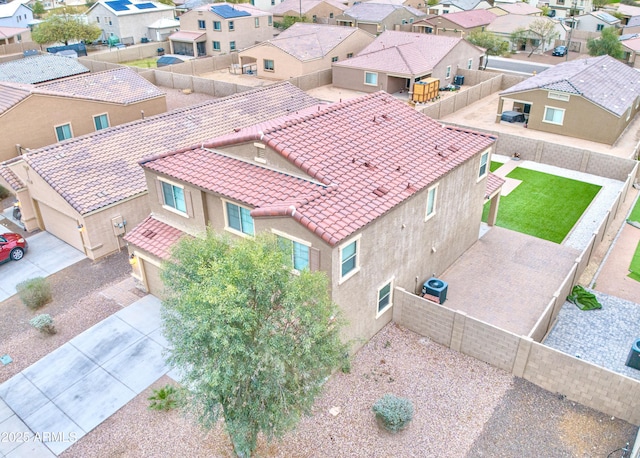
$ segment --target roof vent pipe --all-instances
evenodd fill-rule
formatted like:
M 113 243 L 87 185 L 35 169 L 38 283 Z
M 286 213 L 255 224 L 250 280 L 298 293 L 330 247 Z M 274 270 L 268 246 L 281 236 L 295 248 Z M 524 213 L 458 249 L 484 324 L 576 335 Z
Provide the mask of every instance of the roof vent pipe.
M 141 119 L 144 120 L 145 118 L 144 110 L 141 110 Z

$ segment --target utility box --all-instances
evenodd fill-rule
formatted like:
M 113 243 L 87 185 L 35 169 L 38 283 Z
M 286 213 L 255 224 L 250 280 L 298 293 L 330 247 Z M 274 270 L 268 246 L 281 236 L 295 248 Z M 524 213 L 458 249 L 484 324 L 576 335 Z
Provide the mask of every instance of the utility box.
M 412 101 L 422 103 L 433 100 L 439 96 L 439 80 L 436 78 L 426 78 L 426 79 L 419 81 L 414 84 L 413 90 Z
M 464 75 L 456 75 L 454 78 L 453 84 L 456 85 L 460 86 L 464 85 L 464 79 L 465 79 Z
M 434 277 L 432 277 L 425 282 L 424 282 L 422 290 L 423 295 L 427 294 L 433 296 L 438 297 L 440 304 L 443 304 L 446 300 L 448 288 L 448 284 L 444 281 Z
M 640 370 L 640 339 L 636 339 L 633 344 L 626 361 L 626 366 L 639 370 Z

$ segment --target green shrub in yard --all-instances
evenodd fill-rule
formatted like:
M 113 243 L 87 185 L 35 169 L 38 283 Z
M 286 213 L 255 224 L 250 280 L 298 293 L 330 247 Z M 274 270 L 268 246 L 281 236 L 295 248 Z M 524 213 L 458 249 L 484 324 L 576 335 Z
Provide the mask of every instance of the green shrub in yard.
M 30 324 L 41 332 L 49 334 L 55 334 L 56 332 L 53 322 L 52 317 L 48 314 L 40 314 L 29 321 Z
M 7 189 L 1 186 L 0 187 L 0 200 L 4 199 L 10 196 L 11 194 Z
M 22 282 L 16 285 L 16 288 L 20 298 L 26 306 L 32 309 L 36 309 L 47 303 L 51 300 L 51 293 L 49 285 L 45 278 L 37 277 Z
M 167 411 L 172 409 L 177 406 L 177 391 L 175 387 L 170 385 L 166 385 L 159 389 L 153 389 L 153 395 L 148 398 L 148 400 L 152 401 L 149 406 L 149 409 L 156 410 L 162 410 Z
M 413 415 L 413 407 L 412 402 L 408 399 L 395 396 L 390 394 L 386 394 L 381 398 L 376 401 L 372 408 L 377 418 L 387 430 L 393 433 L 397 432 L 404 428 L 412 419 Z

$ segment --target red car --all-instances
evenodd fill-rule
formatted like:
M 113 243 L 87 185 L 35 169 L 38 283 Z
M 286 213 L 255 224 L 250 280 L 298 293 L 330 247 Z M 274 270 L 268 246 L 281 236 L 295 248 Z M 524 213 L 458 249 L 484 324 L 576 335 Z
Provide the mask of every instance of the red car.
M 25 238 L 18 234 L 14 233 L 5 233 L 0 235 L 0 263 L 11 260 L 17 261 L 22 259 L 28 247 L 28 244 Z

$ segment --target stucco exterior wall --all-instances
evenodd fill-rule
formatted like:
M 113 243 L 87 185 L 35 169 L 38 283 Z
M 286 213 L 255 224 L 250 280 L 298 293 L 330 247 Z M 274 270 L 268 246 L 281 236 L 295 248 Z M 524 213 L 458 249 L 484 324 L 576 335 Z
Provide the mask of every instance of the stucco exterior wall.
M 528 128 L 609 144 L 613 144 L 638 111 L 637 103 L 633 105 L 628 122 L 626 114 L 619 118 L 578 95 L 571 94 L 568 102 L 548 98 L 548 90 L 534 90 L 515 94 L 509 94 L 508 98 L 524 101 L 532 104 L 528 124 Z M 565 109 L 563 124 L 559 125 L 549 123 L 543 121 L 546 106 Z
M 135 43 L 139 43 L 142 37 L 153 39 L 153 34 L 149 32 L 148 26 L 156 21 L 164 18 L 169 19 L 174 19 L 174 10 L 145 10 L 143 12 L 118 16 L 109 10 L 103 5 L 98 2 L 87 14 L 88 23 L 95 23 L 102 29 L 103 33 L 101 39 L 107 40 L 112 33 L 120 39 L 132 37 Z
M 325 19 L 334 18 L 343 13 L 343 10 L 325 2 L 321 2 L 312 8 L 302 14 L 310 21 L 313 21 L 314 16 L 318 19 Z M 299 16 L 300 12 L 297 10 L 292 9 L 282 14 L 274 15 L 274 20 L 281 21 L 286 16 Z
M 18 156 L 16 145 L 20 145 L 24 148 L 38 148 L 58 142 L 54 126 L 70 123 L 73 137 L 96 131 L 93 116 L 108 113 L 109 125 L 114 126 L 142 118 L 140 111 L 144 111 L 145 117 L 166 112 L 166 98 L 164 94 L 160 97 L 126 105 L 81 99 L 34 94 L 1 115 L 2 135 L 0 135 L 0 162 Z
M 0 18 L 0 27 L 8 27 L 27 28 L 29 22 L 33 21 L 33 15 L 32 10 L 24 5 L 20 5 L 16 10 L 13 16 Z

